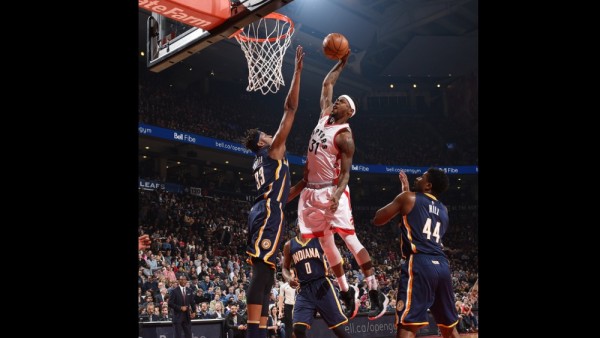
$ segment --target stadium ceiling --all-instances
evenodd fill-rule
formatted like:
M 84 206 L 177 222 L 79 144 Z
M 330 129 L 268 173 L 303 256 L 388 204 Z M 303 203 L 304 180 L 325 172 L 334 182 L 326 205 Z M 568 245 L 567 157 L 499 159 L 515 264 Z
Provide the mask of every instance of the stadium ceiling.
M 339 89 L 352 95 L 360 95 L 375 86 L 385 83 L 408 83 L 424 79 L 448 81 L 478 69 L 478 0 L 295 0 L 276 11 L 291 18 L 297 27 L 284 59 L 284 76 L 289 79 L 293 66 L 295 45 L 302 44 L 306 53 L 303 83 L 310 83 L 311 89 L 318 93 L 323 78 L 335 62 L 325 58 L 321 49 L 321 42 L 328 33 L 337 32 L 344 34 L 350 42 L 352 53 L 343 75 L 338 82 Z M 168 81 L 182 87 L 199 80 L 206 74 L 212 73 L 224 80 L 247 83 L 247 63 L 238 43 L 233 39 L 226 39 L 206 48 L 160 73 Z M 146 51 L 146 21 L 150 12 L 139 9 L 139 51 Z M 145 57 L 140 57 L 140 68 L 145 68 Z

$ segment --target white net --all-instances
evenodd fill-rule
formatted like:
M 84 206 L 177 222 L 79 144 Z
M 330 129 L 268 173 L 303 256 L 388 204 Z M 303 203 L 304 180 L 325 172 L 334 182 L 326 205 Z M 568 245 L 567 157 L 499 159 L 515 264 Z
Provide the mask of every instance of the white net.
M 272 13 L 253 23 L 252 23 L 236 32 L 234 36 L 240 45 L 244 53 L 247 60 L 249 70 L 247 92 L 260 90 L 263 96 L 270 92 L 275 93 L 279 90 L 280 86 L 285 85 L 281 70 L 284 55 L 291 42 L 291 37 L 294 32 L 294 26 L 292 20 L 285 16 L 277 13 Z

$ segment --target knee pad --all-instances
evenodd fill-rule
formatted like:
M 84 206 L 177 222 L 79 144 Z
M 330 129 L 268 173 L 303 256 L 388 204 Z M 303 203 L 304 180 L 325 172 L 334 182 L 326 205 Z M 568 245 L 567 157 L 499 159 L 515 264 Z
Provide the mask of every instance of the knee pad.
M 357 237 L 356 234 L 340 234 L 340 235 L 346 244 L 347 248 L 350 250 L 354 257 L 358 256 L 357 255 L 364 247 L 360 242 Z

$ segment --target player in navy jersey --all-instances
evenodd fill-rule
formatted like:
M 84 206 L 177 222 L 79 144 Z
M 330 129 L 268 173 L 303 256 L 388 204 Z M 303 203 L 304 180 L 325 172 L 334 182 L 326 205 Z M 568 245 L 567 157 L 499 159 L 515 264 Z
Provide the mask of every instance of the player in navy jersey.
M 337 337 L 344 338 L 350 338 L 343 325 L 348 322 L 348 318 L 345 316 L 333 285 L 327 276 L 327 262 L 324 256 L 324 252 L 318 240 L 313 238 L 303 239 L 300 232 L 296 237 L 285 243 L 283 251 L 284 257 L 282 272 L 284 279 L 293 287 L 300 286 L 293 309 L 293 332 L 297 338 L 306 338 L 306 330 L 310 328 L 314 318 L 315 311 L 318 311 L 330 329 L 332 329 Z M 292 278 L 290 269 L 293 262 L 296 277 Z
M 269 135 L 257 129 L 247 130 L 243 143 L 247 149 L 252 150 L 256 156 L 252 167 L 258 194 L 249 213 L 248 222 L 247 252 L 249 256 L 248 261 L 252 266 L 252 277 L 248 289 L 247 301 L 248 327 L 247 334 L 248 338 L 266 337 L 268 313 L 269 297 L 274 281 L 275 261 L 282 231 L 284 216 L 283 209 L 286 203 L 290 188 L 290 178 L 289 167 L 286 155 L 286 140 L 291 129 L 298 106 L 300 82 L 304 55 L 302 47 L 298 46 L 296 50 L 295 69 L 290 88 L 284 104 L 284 113 L 278 129 L 274 136 Z
M 408 191 L 408 179 L 403 171 L 399 175 L 403 190 L 392 202 L 378 210 L 372 222 L 376 225 L 383 225 L 399 214 L 402 215 L 401 230 L 401 250 L 404 261 L 401 266 L 401 273 L 397 297 L 396 316 L 397 338 L 414 338 L 420 327 L 428 324 L 427 310 L 430 309 L 443 337 L 460 337 L 456 328 L 458 321 L 448 259 L 442 249 L 442 238 L 448 229 L 449 221 L 447 207 L 436 198 L 447 189 L 450 183 L 446 174 L 442 169 L 431 168 L 415 180 L 415 192 Z

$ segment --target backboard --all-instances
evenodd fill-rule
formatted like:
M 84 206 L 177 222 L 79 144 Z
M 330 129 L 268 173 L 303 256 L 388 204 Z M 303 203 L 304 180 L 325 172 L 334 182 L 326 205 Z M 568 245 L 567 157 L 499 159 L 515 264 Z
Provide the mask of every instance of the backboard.
M 181 61 L 195 53 L 223 39 L 228 38 L 238 30 L 285 5 L 294 0 L 204 0 L 200 1 L 188 0 L 138 0 L 139 9 L 152 12 L 147 22 L 147 66 L 151 71 L 159 72 Z

